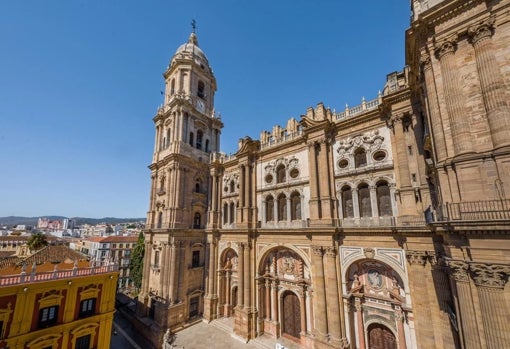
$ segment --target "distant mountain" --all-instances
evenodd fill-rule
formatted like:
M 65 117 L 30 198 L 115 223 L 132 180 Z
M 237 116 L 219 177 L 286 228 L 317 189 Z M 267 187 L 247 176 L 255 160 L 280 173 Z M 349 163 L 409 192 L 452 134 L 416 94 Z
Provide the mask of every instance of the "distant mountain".
M 122 218 L 108 217 L 96 219 L 96 218 L 73 217 L 55 216 L 24 217 L 16 216 L 9 216 L 5 217 L 0 217 L 0 226 L 5 226 L 26 225 L 37 226 L 39 218 L 47 218 L 51 220 L 61 220 L 67 218 L 74 220 L 76 225 L 81 225 L 86 224 L 95 225 L 101 223 L 116 224 L 120 223 L 139 222 L 145 222 L 145 218 Z

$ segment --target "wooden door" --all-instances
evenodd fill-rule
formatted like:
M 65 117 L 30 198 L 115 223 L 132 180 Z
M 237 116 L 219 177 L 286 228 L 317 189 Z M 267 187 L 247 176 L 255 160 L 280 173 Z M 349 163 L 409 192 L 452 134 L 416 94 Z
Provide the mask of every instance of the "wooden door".
M 369 349 L 397 349 L 396 339 L 392 332 L 386 327 L 380 324 L 371 324 L 368 329 Z
M 283 307 L 282 311 L 283 315 L 283 333 L 295 338 L 300 338 L 301 327 L 300 304 L 298 296 L 291 292 L 286 292 L 283 297 Z

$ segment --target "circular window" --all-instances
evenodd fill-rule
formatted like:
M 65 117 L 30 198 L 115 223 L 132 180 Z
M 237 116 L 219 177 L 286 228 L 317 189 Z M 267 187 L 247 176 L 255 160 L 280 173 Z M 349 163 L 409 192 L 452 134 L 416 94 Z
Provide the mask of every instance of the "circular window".
M 266 183 L 271 183 L 273 180 L 273 176 L 271 174 L 267 174 L 269 175 L 266 175 L 265 179 Z
M 339 161 L 338 164 L 338 165 L 340 168 L 344 168 L 348 167 L 349 163 L 347 159 L 343 159 Z
M 228 192 L 228 188 L 226 185 L 224 188 L 225 193 L 226 192 Z
M 383 151 L 378 151 L 373 154 L 373 159 L 376 161 L 383 161 L 386 157 L 386 153 Z
M 295 168 L 291 170 L 290 173 L 290 177 L 293 178 L 297 178 L 299 175 L 299 170 Z

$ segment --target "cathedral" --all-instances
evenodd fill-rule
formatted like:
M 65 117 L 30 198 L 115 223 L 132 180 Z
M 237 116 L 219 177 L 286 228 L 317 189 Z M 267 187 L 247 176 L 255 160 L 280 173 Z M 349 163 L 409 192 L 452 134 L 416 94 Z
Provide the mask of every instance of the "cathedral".
M 164 73 L 165 101 L 154 117 L 155 145 L 151 166 L 151 192 L 145 236 L 145 254 L 142 286 L 137 305 L 137 329 L 159 347 L 166 330 L 176 331 L 199 321 L 226 323 L 235 337 L 246 343 L 261 336 L 288 338 L 302 348 L 402 349 L 421 348 L 510 348 L 510 200 L 510 0 L 411 0 L 411 23 L 405 34 L 406 67 L 386 76 L 386 83 L 378 97 L 337 113 L 320 103 L 304 111 L 302 116 L 260 133 L 260 139 L 241 138 L 233 156 L 220 152 L 220 138 L 223 122 L 214 112 L 215 76 L 194 32 L 176 51 Z

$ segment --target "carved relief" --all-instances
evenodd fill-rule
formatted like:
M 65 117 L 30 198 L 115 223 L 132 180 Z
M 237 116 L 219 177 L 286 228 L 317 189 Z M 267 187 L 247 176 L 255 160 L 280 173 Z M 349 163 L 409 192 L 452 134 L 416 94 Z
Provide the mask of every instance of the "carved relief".
M 381 147 L 385 138 L 380 135 L 378 130 L 373 130 L 375 131 L 365 133 L 365 134 L 339 141 L 339 146 L 337 150 L 338 154 L 342 157 L 349 156 L 353 154 L 355 150 L 359 147 L 363 147 L 368 151 L 372 152 L 381 148 Z
M 462 282 L 469 282 L 468 269 L 468 265 L 467 263 L 463 261 L 451 260 L 446 260 L 449 270 L 450 275 L 457 281 Z
M 427 252 L 425 251 L 406 251 L 406 256 L 408 260 L 409 264 L 414 265 L 412 264 L 416 264 L 424 266 L 427 260 Z
M 510 266 L 502 265 L 496 265 L 477 263 L 470 263 L 469 268 L 471 276 L 477 286 L 490 287 L 503 289 L 507 283 L 510 272 Z
M 457 37 L 458 36 L 454 35 L 450 37 L 442 41 L 443 42 L 436 43 L 435 48 L 435 53 L 438 59 L 440 59 L 446 55 L 449 54 L 453 54 L 456 50 L 457 46 L 456 41 L 457 41 Z
M 494 27 L 495 17 L 491 16 L 480 23 L 473 25 L 468 28 L 468 33 L 470 40 L 472 44 L 476 44 L 479 40 L 492 37 L 494 31 Z

